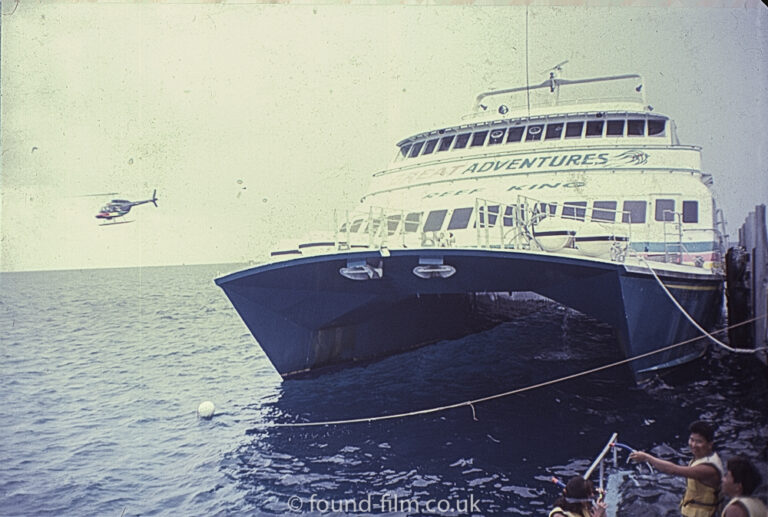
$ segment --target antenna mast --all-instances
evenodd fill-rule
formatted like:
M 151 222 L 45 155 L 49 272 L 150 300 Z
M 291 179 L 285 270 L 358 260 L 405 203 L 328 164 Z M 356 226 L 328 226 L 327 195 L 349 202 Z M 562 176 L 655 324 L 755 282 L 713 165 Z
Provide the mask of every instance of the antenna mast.
M 530 119 L 530 90 L 529 67 L 529 46 L 528 42 L 529 40 L 528 31 L 529 7 L 526 3 L 526 34 L 525 51 L 526 73 L 526 85 L 527 103 L 528 115 Z

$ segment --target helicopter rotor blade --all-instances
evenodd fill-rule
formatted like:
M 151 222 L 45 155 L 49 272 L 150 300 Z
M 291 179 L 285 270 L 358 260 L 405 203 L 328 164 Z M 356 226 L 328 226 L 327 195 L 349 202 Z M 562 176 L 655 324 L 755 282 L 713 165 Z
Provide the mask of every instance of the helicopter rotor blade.
M 72 196 L 70 197 L 101 197 L 120 194 L 117 192 L 111 192 L 107 193 L 103 193 L 87 194 Z

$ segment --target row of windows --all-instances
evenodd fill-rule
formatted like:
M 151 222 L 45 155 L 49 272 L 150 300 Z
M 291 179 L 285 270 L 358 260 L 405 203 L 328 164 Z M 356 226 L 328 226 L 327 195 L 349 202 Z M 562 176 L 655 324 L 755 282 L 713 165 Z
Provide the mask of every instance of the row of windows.
M 616 222 L 619 218 L 622 223 L 646 224 L 648 201 L 623 201 L 621 211 L 618 211 L 618 201 L 594 201 L 590 210 L 586 201 L 569 201 L 559 205 L 555 203 L 539 203 L 535 208 L 535 212 L 552 216 L 558 215 L 563 218 L 584 221 L 588 219 L 595 222 Z M 445 221 L 448 215 L 449 209 L 439 209 L 428 212 L 421 231 L 426 232 L 446 230 L 468 229 L 475 207 L 461 207 L 453 210 L 445 228 Z M 672 199 L 656 199 L 654 205 L 654 220 L 660 222 L 669 222 L 674 220 L 676 201 Z M 487 205 L 480 208 L 474 227 L 478 224 L 484 227 L 487 214 L 487 226 L 496 226 L 500 213 L 500 205 Z M 698 201 L 682 201 L 682 223 L 697 223 L 699 218 Z M 525 210 L 525 206 L 506 205 L 501 218 L 503 226 L 514 226 L 521 210 Z M 405 216 L 403 231 L 410 233 L 418 232 L 424 212 L 412 212 Z M 369 229 L 368 221 L 361 218 L 350 223 L 350 232 L 368 233 Z M 389 235 L 393 235 L 399 227 L 402 215 L 387 216 L 387 227 Z M 377 233 L 380 223 L 375 218 L 371 223 L 370 232 Z M 345 223 L 341 228 L 342 233 L 347 228 Z
M 623 202 L 621 212 L 617 212 L 617 201 L 593 201 L 589 220 L 597 222 L 615 222 L 621 213 L 621 223 L 642 224 L 646 222 L 646 212 L 648 203 L 644 201 L 632 201 L 628 200 Z M 675 220 L 675 199 L 656 199 L 654 205 L 654 220 L 660 222 L 671 222 Z M 587 220 L 587 202 L 583 201 L 564 202 L 560 213 L 561 217 L 570 219 Z M 685 223 L 698 223 L 698 201 L 683 201 L 681 219 Z M 541 203 L 538 208 L 539 212 L 551 215 L 557 215 L 557 205 Z
M 525 126 L 508 126 L 493 128 L 485 128 L 472 132 L 468 131 L 463 133 L 440 136 L 402 145 L 399 150 L 398 159 L 412 158 L 450 150 L 493 145 L 548 140 L 607 137 L 623 137 L 664 136 L 664 132 L 666 120 L 661 118 L 652 118 L 648 119 L 621 119 L 557 122 L 545 124 L 532 124 Z

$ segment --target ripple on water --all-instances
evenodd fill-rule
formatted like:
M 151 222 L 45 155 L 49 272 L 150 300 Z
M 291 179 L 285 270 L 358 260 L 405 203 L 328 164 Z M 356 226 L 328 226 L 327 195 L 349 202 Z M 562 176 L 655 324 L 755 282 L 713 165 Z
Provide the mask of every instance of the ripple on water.
M 466 407 L 404 419 L 334 427 L 274 428 L 273 422 L 325 420 L 407 412 L 487 396 L 612 361 L 616 343 L 608 330 L 574 313 L 546 306 L 484 333 L 428 347 L 359 368 L 304 381 L 281 381 L 212 280 L 218 266 L 14 275 L 9 284 L 3 275 L 3 358 L 0 399 L 0 454 L 4 467 L 0 482 L 4 514 L 15 515 L 129 515 L 285 515 L 288 497 L 342 499 L 388 494 L 417 499 L 465 498 L 474 494 L 485 514 L 544 515 L 559 491 L 549 479 L 583 472 L 614 430 L 627 443 L 679 462 L 687 460 L 686 433 L 688 421 L 704 416 L 718 423 L 717 445 L 724 458 L 741 453 L 756 459 L 765 470 L 766 392 L 764 374 L 742 359 L 713 352 L 689 370 L 654 378 L 641 389 L 632 385 L 620 369 L 531 392 L 475 405 L 475 413 Z M 625 463 L 620 467 L 628 473 L 613 502 L 623 516 L 674 515 L 681 492 L 679 479 L 653 474 Z M 201 400 L 214 400 L 220 410 L 210 422 L 197 419 L 195 409 Z M 534 370 L 524 357 L 539 357 Z

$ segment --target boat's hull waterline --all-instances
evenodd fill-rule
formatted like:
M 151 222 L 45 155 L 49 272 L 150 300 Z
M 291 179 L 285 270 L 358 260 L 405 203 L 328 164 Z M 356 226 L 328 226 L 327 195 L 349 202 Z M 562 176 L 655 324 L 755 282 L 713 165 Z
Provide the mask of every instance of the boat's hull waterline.
M 496 250 L 393 250 L 387 254 L 364 252 L 308 257 L 253 268 L 217 279 L 217 284 L 222 288 L 280 375 L 289 378 L 385 357 L 440 340 L 455 339 L 476 331 L 487 322 L 477 310 L 477 302 L 490 293 L 534 292 L 613 326 L 624 356 L 630 358 L 702 335 L 679 311 L 647 268 L 567 256 Z M 675 298 L 700 325 L 711 328 L 720 316 L 721 282 L 710 274 L 698 275 L 666 273 L 660 277 Z M 628 363 L 635 373 L 673 366 L 700 356 L 704 343 L 699 340 Z M 456 272 L 447 278 L 419 278 L 413 270 L 430 259 L 452 266 Z M 360 261 L 376 266 L 382 275 L 364 280 L 349 280 L 339 270 Z

